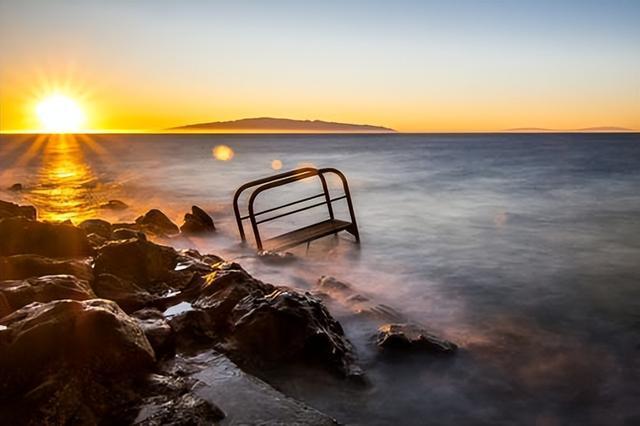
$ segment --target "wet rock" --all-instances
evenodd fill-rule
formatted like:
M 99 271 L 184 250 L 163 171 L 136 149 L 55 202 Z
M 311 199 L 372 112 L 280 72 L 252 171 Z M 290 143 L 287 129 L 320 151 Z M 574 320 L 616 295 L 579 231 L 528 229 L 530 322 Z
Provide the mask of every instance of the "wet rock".
M 241 359 L 249 357 L 251 363 L 276 362 L 300 362 L 324 365 L 346 376 L 360 375 L 361 371 L 354 365 L 353 348 L 344 335 L 342 327 L 329 313 L 322 303 L 308 294 L 301 294 L 285 288 L 276 288 L 274 291 L 259 298 L 244 298 L 234 308 L 231 314 L 233 325 L 232 332 L 224 346 Z
M 177 253 L 172 248 L 155 244 L 149 241 L 141 240 L 122 240 L 107 243 L 99 249 L 95 261 L 94 269 L 96 274 L 111 274 L 134 283 L 149 291 L 149 284 L 159 281 L 170 279 L 177 264 Z
M 76 374 L 83 380 L 98 381 L 124 376 L 128 378 L 143 375 L 153 368 L 155 361 L 154 352 L 140 327 L 113 302 L 101 299 L 83 301 L 61 300 L 45 303 L 32 303 L 11 314 L 0 319 L 0 371 L 0 396 L 18 395 L 47 383 L 53 373 L 65 372 L 63 380 L 68 380 Z
M 449 341 L 434 336 L 415 324 L 404 324 L 387 324 L 380 327 L 378 331 L 377 342 L 379 347 L 386 350 L 403 351 L 421 351 L 446 354 L 455 352 L 458 346 Z
M 97 276 L 92 285 L 93 290 L 98 297 L 114 301 L 126 312 L 129 313 L 143 308 L 151 303 L 156 298 L 149 293 L 132 282 L 111 274 L 104 273 Z
M 171 398 L 164 396 L 157 396 L 153 401 L 148 401 L 144 411 L 144 415 L 135 421 L 134 424 L 155 425 L 164 425 L 168 424 L 183 425 L 199 425 L 212 424 L 225 418 L 224 412 L 211 403 L 191 393 L 185 393 L 185 394 Z
M 91 233 L 87 235 L 87 239 L 91 247 L 95 250 L 96 250 L 109 241 L 108 239 L 104 237 L 94 233 Z
M 4 310 L 0 310 L 0 317 L 3 317 L 33 302 L 47 303 L 51 301 L 64 299 L 81 300 L 94 299 L 95 295 L 88 283 L 73 276 L 67 275 L 52 275 L 35 278 L 30 278 L 26 280 L 12 280 L 0 281 L 0 292 L 4 301 Z
M 112 228 L 110 223 L 104 220 L 98 219 L 89 219 L 79 223 L 78 227 L 84 230 L 88 234 L 96 234 L 106 239 L 111 238 Z
M 137 218 L 136 223 L 153 233 L 160 235 L 174 235 L 179 233 L 179 229 L 164 213 L 157 209 L 151 209 L 144 215 Z
M 0 200 L 0 219 L 10 218 L 15 217 L 22 217 L 35 220 L 37 216 L 36 208 L 32 206 L 21 206 L 17 204 L 12 203 Z
M 192 212 L 184 215 L 184 224 L 180 227 L 180 231 L 185 234 L 198 234 L 215 232 L 215 226 L 211 217 L 202 209 L 196 206 L 192 206 Z
M 172 355 L 175 351 L 175 341 L 173 331 L 167 320 L 159 310 L 149 308 L 135 311 L 130 315 L 138 324 L 146 336 L 158 357 L 168 355 Z
M 112 239 L 116 240 L 133 239 L 131 238 L 146 240 L 146 237 L 144 233 L 130 228 L 118 228 L 113 231 L 111 235 Z
M 85 233 L 82 229 L 66 224 L 58 224 L 34 221 L 23 217 L 15 217 L 0 220 L 0 255 L 33 254 L 49 257 L 79 257 L 91 255 L 93 252 Z
M 87 261 L 71 259 L 67 260 L 58 260 L 40 256 L 27 254 L 25 255 L 16 255 L 4 257 L 0 257 L 0 280 L 18 280 L 47 275 L 72 275 L 82 280 L 93 281 L 93 270 Z
M 274 251 L 262 250 L 257 253 L 259 259 L 266 263 L 273 264 L 283 264 L 290 263 L 296 260 L 295 255 L 289 252 L 280 252 Z
M 20 183 L 15 183 L 8 188 L 9 191 L 17 192 L 21 192 L 23 189 L 23 185 Z
M 352 285 L 330 276 L 322 276 L 315 285 L 322 297 L 327 297 L 331 300 L 339 303 L 355 314 L 367 317 L 375 321 L 382 322 L 406 322 L 407 320 L 404 315 L 393 307 L 377 302 L 358 292 Z
M 106 203 L 100 204 L 100 208 L 104 209 L 117 210 L 123 210 L 128 208 L 127 204 L 119 200 L 110 200 Z

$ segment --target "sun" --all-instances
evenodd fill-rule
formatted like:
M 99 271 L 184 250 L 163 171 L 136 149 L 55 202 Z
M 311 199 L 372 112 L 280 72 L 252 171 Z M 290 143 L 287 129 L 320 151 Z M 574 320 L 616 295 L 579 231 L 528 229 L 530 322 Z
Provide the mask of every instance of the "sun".
M 78 103 L 71 98 L 62 94 L 54 94 L 47 97 L 38 103 L 36 107 L 36 114 L 43 130 L 54 133 L 71 133 L 81 130 L 85 120 L 85 116 L 84 112 Z

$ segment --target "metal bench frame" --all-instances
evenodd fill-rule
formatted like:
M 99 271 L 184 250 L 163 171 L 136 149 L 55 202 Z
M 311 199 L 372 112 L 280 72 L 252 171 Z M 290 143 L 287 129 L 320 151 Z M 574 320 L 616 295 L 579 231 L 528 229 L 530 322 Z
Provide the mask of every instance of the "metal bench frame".
M 332 234 L 336 234 L 343 230 L 352 234 L 358 243 L 360 240 L 352 200 L 347 180 L 343 173 L 334 168 L 321 168 L 306 167 L 249 182 L 239 187 L 234 196 L 233 205 L 241 240 L 246 242 L 246 237 L 243 225 L 244 220 L 250 220 L 257 247 L 260 251 L 264 249 L 258 226 L 260 224 L 314 208 L 326 205 L 329 216 L 328 220 L 295 230 L 270 239 L 265 242 L 270 250 L 280 250 Z M 258 194 L 268 190 L 301 180 L 315 177 L 319 178 L 323 189 L 322 193 L 261 211 L 255 213 L 254 204 Z M 344 195 L 332 199 L 330 194 L 325 176 L 327 174 L 335 174 L 341 179 Z M 332 203 L 346 198 L 350 216 L 350 222 L 335 219 Z M 257 216 L 272 212 L 301 203 L 323 197 L 324 201 L 275 215 L 258 221 Z M 257 186 L 252 192 L 249 198 L 247 215 L 241 216 L 238 201 L 242 193 L 246 190 Z

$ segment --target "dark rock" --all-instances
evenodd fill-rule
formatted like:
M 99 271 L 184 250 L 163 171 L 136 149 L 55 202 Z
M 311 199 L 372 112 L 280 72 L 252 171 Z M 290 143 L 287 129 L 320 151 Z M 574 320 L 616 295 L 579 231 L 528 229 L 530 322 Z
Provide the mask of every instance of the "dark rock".
M 88 234 L 96 234 L 106 239 L 111 238 L 112 228 L 110 223 L 104 220 L 98 219 L 89 219 L 79 223 L 78 227 L 84 230 Z
M 431 352 L 434 353 L 454 353 L 457 349 L 457 345 L 449 341 L 434 336 L 415 324 L 386 324 L 379 328 L 377 339 L 377 343 L 380 348 L 387 350 L 400 350 L 405 351 L 410 350 Z
M 192 212 L 184 215 L 184 224 L 180 227 L 180 231 L 185 234 L 198 234 L 214 232 L 215 230 L 215 226 L 211 217 L 202 209 L 196 206 L 192 206 Z
M 104 273 L 97 276 L 92 285 L 93 290 L 98 297 L 114 301 L 126 312 L 129 313 L 143 308 L 157 298 L 149 293 L 132 282 L 111 274 Z
M 289 252 L 281 252 L 262 250 L 257 253 L 259 259 L 266 263 L 273 264 L 283 264 L 290 263 L 296 260 L 296 256 Z
M 112 231 L 111 238 L 115 240 L 119 240 L 130 239 L 134 238 L 139 239 L 146 240 L 146 237 L 144 233 L 134 229 L 126 228 L 119 228 Z
M 153 233 L 160 235 L 174 235 L 179 233 L 179 229 L 164 213 L 157 209 L 151 209 L 144 215 L 137 218 L 136 223 Z
M 22 217 L 35 220 L 37 217 L 37 213 L 35 207 L 31 206 L 22 206 L 12 203 L 0 200 L 0 219 L 10 218 L 15 217 Z
M 3 296 L 5 310 L 0 310 L 0 317 L 3 317 L 33 302 L 37 302 L 44 303 L 62 299 L 83 300 L 94 299 L 95 295 L 88 283 L 73 276 L 67 275 L 52 275 L 35 278 L 30 278 L 26 280 L 12 280 L 0 281 L 0 292 Z
M 167 320 L 159 310 L 149 308 L 135 311 L 130 315 L 138 324 L 146 336 L 158 357 L 166 355 L 172 355 L 175 351 L 175 341 L 172 329 Z
M 146 337 L 135 321 L 129 317 L 113 302 L 101 299 L 82 301 L 62 300 L 45 303 L 32 303 L 13 313 L 0 319 L 0 371 L 0 396 L 17 395 L 46 383 L 51 374 L 65 372 L 64 381 L 75 375 L 84 380 L 99 381 L 117 376 L 130 377 L 144 375 L 155 365 L 155 355 Z
M 192 303 L 192 309 L 171 319 L 170 323 L 178 335 L 179 343 L 182 347 L 192 345 L 198 342 L 212 344 L 236 361 L 249 368 L 294 363 L 321 365 L 347 376 L 356 376 L 362 373 L 354 364 L 355 358 L 351 344 L 346 338 L 340 325 L 329 313 L 320 301 L 307 294 L 301 294 L 287 288 L 275 286 L 256 280 L 234 263 L 219 264 L 219 269 L 206 277 L 199 294 Z
M 278 288 L 261 298 L 244 298 L 234 308 L 231 314 L 233 325 L 232 332 L 224 344 L 226 348 L 243 360 L 249 357 L 251 363 L 309 362 L 326 366 L 346 376 L 360 375 L 361 371 L 354 366 L 353 348 L 344 335 L 342 327 L 329 313 L 320 301 L 307 294 L 301 294 L 285 288 Z
M 93 281 L 93 271 L 88 262 L 81 260 L 58 260 L 40 256 L 39 255 L 16 255 L 4 257 L 0 257 L 0 280 L 18 280 L 47 275 L 72 275 L 80 279 L 88 281 Z
M 9 191 L 18 192 L 22 191 L 23 189 L 23 185 L 20 183 L 16 183 L 12 185 L 8 188 Z
M 110 200 L 106 203 L 100 204 L 100 208 L 104 209 L 117 210 L 123 210 L 128 208 L 127 204 L 119 200 Z
M 96 274 L 111 274 L 133 282 L 147 290 L 150 283 L 171 279 L 177 263 L 177 253 L 172 248 L 155 244 L 145 240 L 122 240 L 108 243 L 100 248 L 95 259 L 94 269 Z
M 15 217 L 0 220 L 0 255 L 35 254 L 50 257 L 79 257 L 91 255 L 93 251 L 83 230 L 70 225 L 40 222 L 20 217 Z
M 196 385 L 201 385 L 203 383 L 191 377 L 184 377 L 181 372 L 175 373 L 162 372 L 162 374 L 151 374 L 143 392 L 146 396 L 140 405 L 134 424 L 155 425 L 197 425 L 214 424 L 225 417 L 224 412 L 214 404 L 196 395 L 192 391 Z
M 381 323 L 396 322 L 407 322 L 406 317 L 400 312 L 392 307 L 379 303 L 360 293 L 350 284 L 340 281 L 332 276 L 322 276 L 318 281 L 316 286 L 321 295 L 327 296 L 333 301 L 339 302 L 342 305 L 359 316 L 364 316 Z
M 91 233 L 87 235 L 87 239 L 89 243 L 93 250 L 96 250 L 109 241 L 109 239 L 94 233 Z

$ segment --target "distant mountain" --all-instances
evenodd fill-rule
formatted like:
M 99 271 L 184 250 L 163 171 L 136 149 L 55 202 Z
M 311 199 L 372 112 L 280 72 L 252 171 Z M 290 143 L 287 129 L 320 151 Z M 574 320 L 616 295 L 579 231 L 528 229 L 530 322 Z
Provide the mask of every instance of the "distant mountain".
M 396 132 L 396 130 L 380 126 L 329 122 L 318 120 L 299 120 L 280 118 L 260 117 L 262 118 L 249 118 L 231 121 L 223 121 L 193 124 L 166 129 L 170 131 L 215 132 L 281 132 L 288 133 L 322 132 L 381 133 L 391 133 Z
M 614 126 L 599 126 L 595 127 L 591 127 L 575 129 L 555 129 L 532 127 L 511 128 L 504 131 L 509 132 L 632 132 L 635 130 L 627 128 Z

